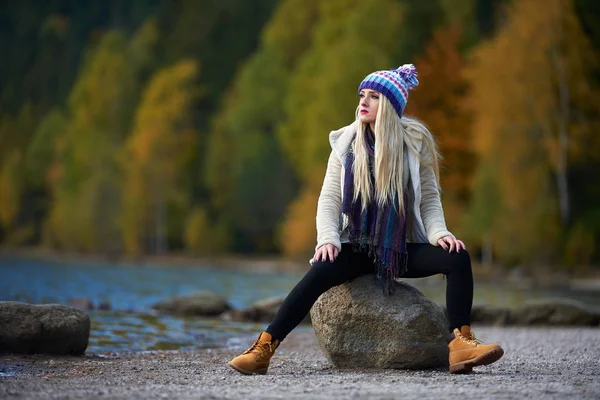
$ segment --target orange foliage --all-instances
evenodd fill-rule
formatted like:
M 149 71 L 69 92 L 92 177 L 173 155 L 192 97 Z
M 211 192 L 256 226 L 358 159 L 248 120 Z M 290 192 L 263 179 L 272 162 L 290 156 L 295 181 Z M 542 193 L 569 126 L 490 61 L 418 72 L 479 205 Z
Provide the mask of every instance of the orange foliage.
M 320 188 L 316 188 L 309 186 L 289 207 L 285 220 L 280 229 L 280 245 L 283 253 L 289 256 L 302 256 L 307 254 L 307 249 L 313 248 L 316 243 L 316 236 L 315 223 L 316 207 Z
M 453 229 L 457 228 L 470 196 L 474 166 L 474 155 L 471 136 L 471 117 L 465 109 L 465 99 L 467 84 L 463 76 L 464 61 L 459 51 L 461 36 L 461 30 L 458 24 L 436 30 L 423 55 L 416 58 L 415 63 L 419 76 L 420 84 L 410 95 L 406 112 L 425 122 L 436 137 L 443 158 L 441 168 L 441 184 L 444 191 L 443 198 L 448 225 Z

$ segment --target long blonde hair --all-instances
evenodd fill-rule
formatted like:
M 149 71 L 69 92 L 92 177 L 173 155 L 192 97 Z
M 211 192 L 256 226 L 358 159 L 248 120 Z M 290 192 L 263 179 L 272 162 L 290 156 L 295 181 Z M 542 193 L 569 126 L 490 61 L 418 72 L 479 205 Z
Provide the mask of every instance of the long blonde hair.
M 439 168 L 438 163 L 440 158 L 434 136 L 423 123 L 415 119 L 404 116 L 400 118 L 391 103 L 385 96 L 381 95 L 375 125 L 375 139 L 376 137 L 374 168 L 375 186 L 375 199 L 380 207 L 384 206 L 393 201 L 397 192 L 400 211 L 404 209 L 404 198 L 403 175 L 405 151 L 404 146 L 418 156 L 419 160 L 423 166 L 429 166 L 433 169 L 438 187 L 439 187 Z M 372 200 L 369 166 L 369 157 L 366 147 L 365 132 L 367 124 L 359 123 L 356 137 L 353 144 L 353 149 L 355 158 L 353 166 L 354 170 L 354 202 L 360 195 L 363 212 Z M 423 157 L 416 147 L 417 141 L 421 141 L 427 157 Z

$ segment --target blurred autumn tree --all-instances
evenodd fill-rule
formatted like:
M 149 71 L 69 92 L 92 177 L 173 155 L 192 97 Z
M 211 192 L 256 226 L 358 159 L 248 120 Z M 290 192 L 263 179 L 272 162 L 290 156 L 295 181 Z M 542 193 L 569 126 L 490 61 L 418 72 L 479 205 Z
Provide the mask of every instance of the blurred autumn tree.
M 468 87 L 463 75 L 464 61 L 460 49 L 462 35 L 459 25 L 453 24 L 437 30 L 425 49 L 423 54 L 415 59 L 421 83 L 410 95 L 406 110 L 407 114 L 415 116 L 428 124 L 429 129 L 435 134 L 442 157 L 440 172 L 445 214 L 447 224 L 457 234 L 461 233 L 460 225 L 470 198 L 472 176 L 475 169 L 475 161 L 471 131 L 471 116 L 465 108 L 464 102 Z
M 193 83 L 199 90 L 199 95 L 195 99 L 189 110 L 197 138 L 193 145 L 192 158 L 187 165 L 187 173 L 191 180 L 190 196 L 195 211 L 191 213 L 183 231 L 179 232 L 179 242 L 187 241 L 187 248 L 197 253 L 216 252 L 223 251 L 233 243 L 231 236 L 238 237 L 237 233 L 232 233 L 231 225 L 221 221 L 225 216 L 216 216 L 214 208 L 210 207 L 215 190 L 211 190 L 206 181 L 207 158 L 213 153 L 209 148 L 213 129 L 213 120 L 223 107 L 228 90 L 236 73 L 258 45 L 260 31 L 272 13 L 277 1 L 271 0 L 244 1 L 238 0 L 164 0 L 158 17 L 158 24 L 161 35 L 157 47 L 157 58 L 162 66 L 169 66 L 183 59 L 194 59 L 201 68 Z M 208 245 L 192 245 L 200 237 L 216 239 Z M 221 185 L 226 185 L 225 181 L 221 181 Z
M 289 254 L 304 254 L 314 247 L 316 235 L 314 217 L 316 210 L 316 202 L 325 171 L 326 162 L 331 150 L 328 140 L 328 133 L 351 123 L 355 118 L 354 114 L 357 103 L 357 88 L 360 81 L 366 74 L 376 69 L 388 68 L 395 63 L 392 56 L 397 47 L 401 31 L 403 13 L 401 5 L 391 0 L 378 0 L 367 3 L 353 0 L 337 0 L 321 3 L 319 7 L 319 21 L 312 32 L 313 44 L 300 60 L 283 103 L 286 116 L 279 127 L 277 134 L 287 157 L 301 180 L 301 193 L 292 204 L 283 226 L 280 240 L 284 251 Z
M 114 0 L 82 2 L 69 0 L 49 0 L 40 5 L 28 1 L 4 3 L 0 8 L 0 21 L 4 28 L 0 34 L 0 47 L 6 56 L 0 66 L 0 171 L 4 170 L 0 198 L 6 198 L 0 230 L 0 241 L 14 244 L 38 242 L 44 229 L 47 245 L 81 251 L 122 251 L 121 234 L 111 236 L 111 245 L 91 244 L 107 233 L 57 234 L 71 222 L 77 225 L 80 202 L 88 200 L 72 186 L 63 183 L 88 179 L 89 170 L 68 159 L 74 143 L 84 142 L 71 134 L 73 101 L 65 106 L 68 97 L 72 98 L 75 84 L 81 86 L 82 71 L 90 65 L 87 59 L 110 35 L 119 34 L 124 42 L 142 25 L 156 16 L 155 37 L 152 43 L 144 43 L 143 35 L 136 34 L 125 47 L 125 64 L 138 63 L 140 57 L 147 57 L 143 68 L 138 68 L 132 77 L 129 70 L 132 65 L 120 65 L 123 73 L 94 88 L 98 97 L 116 100 L 97 109 L 116 112 L 126 125 L 131 123 L 142 88 L 155 70 L 190 58 L 203 65 L 202 74 L 196 74 L 194 84 L 200 87 L 204 96 L 196 96 L 188 112 L 193 122 L 196 136 L 206 135 L 208 123 L 240 62 L 250 54 L 256 45 L 258 32 L 269 17 L 276 0 L 252 2 L 221 1 L 137 0 L 131 3 Z M 103 185 L 121 187 L 124 177 L 119 168 L 118 151 L 111 151 L 105 173 L 112 183 L 85 184 L 99 188 L 115 205 L 99 209 L 97 213 L 109 216 L 101 223 L 120 225 L 121 192 L 115 198 Z M 194 202 L 206 202 L 207 194 L 201 179 L 205 148 L 193 148 L 194 157 L 186 166 L 186 173 L 193 183 L 189 195 Z M 36 160 L 35 153 L 43 154 L 53 161 L 44 173 L 50 176 L 50 182 L 23 174 L 16 176 L 10 171 L 22 171 L 25 163 L 36 164 L 31 170 L 41 174 L 43 168 Z M 43 129 L 39 139 L 32 139 L 38 124 L 45 124 L 51 113 L 64 115 L 64 127 L 48 129 Z M 119 132 L 112 132 L 112 127 L 106 124 L 98 130 L 110 129 L 110 134 L 123 139 L 132 128 L 115 127 Z M 67 217 L 67 197 L 72 198 L 73 216 Z M 79 223 L 81 230 L 94 231 L 96 226 Z M 87 133 L 89 143 L 104 135 Z M 181 246 L 183 231 L 179 231 L 175 241 Z M 35 141 L 37 149 L 29 152 L 28 146 Z M 104 72 L 98 68 L 97 75 L 100 80 Z M 117 150 L 125 144 L 121 142 L 114 144 Z M 97 119 L 92 119 L 89 128 L 98 123 Z M 84 247 L 76 242 L 85 240 L 88 244 Z M 195 139 L 195 146 L 207 141 Z M 117 125 L 114 115 L 107 118 Z M 69 243 L 71 235 L 75 237 L 75 243 Z M 4 160 L 12 160 L 6 168 Z M 100 138 L 99 149 L 105 146 Z M 89 99 L 99 104 L 101 100 Z
M 35 129 L 32 117 L 32 108 L 31 103 L 25 103 L 20 109 L 16 117 L 5 115 L 0 121 L 0 232 L 7 231 L 6 237 L 7 243 L 16 244 L 28 241 L 33 236 L 30 215 L 24 210 L 24 206 L 31 202 L 30 195 L 26 185 L 26 175 L 24 169 L 27 147 Z
M 53 245 L 67 250 L 86 251 L 119 251 L 122 247 L 119 238 L 119 225 L 122 203 L 120 184 L 122 173 L 116 154 L 121 150 L 130 127 L 130 118 L 137 94 L 139 72 L 150 58 L 143 56 L 156 38 L 156 33 L 151 23 L 139 29 L 138 35 L 146 38 L 135 37 L 129 42 L 121 32 L 115 31 L 106 34 L 96 48 L 89 52 L 68 99 L 67 122 L 63 132 L 54 139 L 56 155 L 55 162 L 57 171 L 51 184 L 53 200 L 49 213 L 46 239 Z M 146 46 L 138 46 L 141 41 Z
M 292 195 L 296 193 L 296 178 L 280 148 L 275 135 L 277 128 L 284 118 L 283 101 L 285 95 L 289 90 L 290 79 L 300 59 L 311 44 L 310 37 L 314 25 L 318 19 L 318 1 L 286 0 L 280 5 L 263 31 L 259 48 L 243 67 L 235 78 L 221 110 L 216 117 L 209 141 L 206 164 L 205 179 L 210 191 L 210 209 L 214 210 L 213 229 L 220 231 L 226 230 L 229 236 L 236 238 L 232 245 L 236 249 L 246 251 L 257 248 L 266 251 L 273 251 L 275 230 Z
M 197 67 L 194 61 L 184 60 L 173 66 L 159 70 L 150 80 L 142 95 L 140 103 L 135 115 L 133 130 L 125 144 L 123 157 L 124 183 L 122 191 L 124 199 L 122 226 L 126 252 L 137 255 L 148 252 L 161 253 L 168 251 L 170 238 L 176 243 L 181 234 L 185 216 L 190 208 L 190 180 L 188 175 L 183 173 L 192 156 L 196 136 L 193 131 L 190 109 L 194 99 L 199 94 L 192 84 L 197 73 Z

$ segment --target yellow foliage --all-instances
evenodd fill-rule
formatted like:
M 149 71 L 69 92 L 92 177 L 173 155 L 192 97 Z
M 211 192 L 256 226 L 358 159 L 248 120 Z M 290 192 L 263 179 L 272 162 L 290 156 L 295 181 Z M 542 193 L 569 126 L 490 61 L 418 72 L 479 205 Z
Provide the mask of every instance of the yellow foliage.
M 289 207 L 285 221 L 281 224 L 279 237 L 280 243 L 280 247 L 285 255 L 295 257 L 311 255 L 316 243 L 316 236 L 315 223 L 316 209 L 319 192 L 317 188 L 309 188 L 302 193 L 297 199 L 293 201 Z
M 131 254 L 138 254 L 144 251 L 149 239 L 157 243 L 166 243 L 169 217 L 167 207 L 171 206 L 180 209 L 186 206 L 186 187 L 183 169 L 192 156 L 195 136 L 191 128 L 190 107 L 197 94 L 192 84 L 197 73 L 197 67 L 194 61 L 184 60 L 171 67 L 159 71 L 153 76 L 143 94 L 135 116 L 133 131 L 126 143 L 122 160 L 125 173 L 124 194 L 124 215 L 122 224 L 123 236 L 126 251 Z
M 185 235 L 184 235 L 186 247 L 190 252 L 196 255 L 205 255 L 218 253 L 226 249 L 229 243 L 229 239 L 224 224 L 212 224 L 209 219 L 207 212 L 201 208 L 195 208 L 189 215 L 186 222 Z
M 119 31 L 109 31 L 95 48 L 87 54 L 68 99 L 68 110 L 64 124 L 55 121 L 52 128 L 53 134 L 45 140 L 46 146 L 54 147 L 51 157 L 53 163 L 47 172 L 52 192 L 52 203 L 44 230 L 45 242 L 73 251 L 110 251 L 119 250 L 118 220 L 121 207 L 119 189 L 120 175 L 116 156 L 120 148 L 129 116 L 127 106 L 131 96 L 134 77 L 127 58 L 127 40 Z

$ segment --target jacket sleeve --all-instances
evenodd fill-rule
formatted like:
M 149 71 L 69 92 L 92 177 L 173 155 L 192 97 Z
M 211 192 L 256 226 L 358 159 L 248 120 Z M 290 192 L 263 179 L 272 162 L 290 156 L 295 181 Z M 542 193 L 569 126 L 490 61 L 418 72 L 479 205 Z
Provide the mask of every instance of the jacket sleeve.
M 328 162 L 327 169 L 318 202 L 316 219 L 317 235 L 317 242 L 316 249 L 326 244 L 332 244 L 341 251 L 340 235 L 339 228 L 340 228 L 341 196 L 341 162 L 332 150 Z
M 421 153 L 423 160 L 420 166 L 421 194 L 421 199 L 420 208 L 421 216 L 429 243 L 438 247 L 438 240 L 446 236 L 455 236 L 447 229 L 440 197 L 440 192 L 432 166 L 427 164 L 431 161 L 431 155 L 424 145 Z

